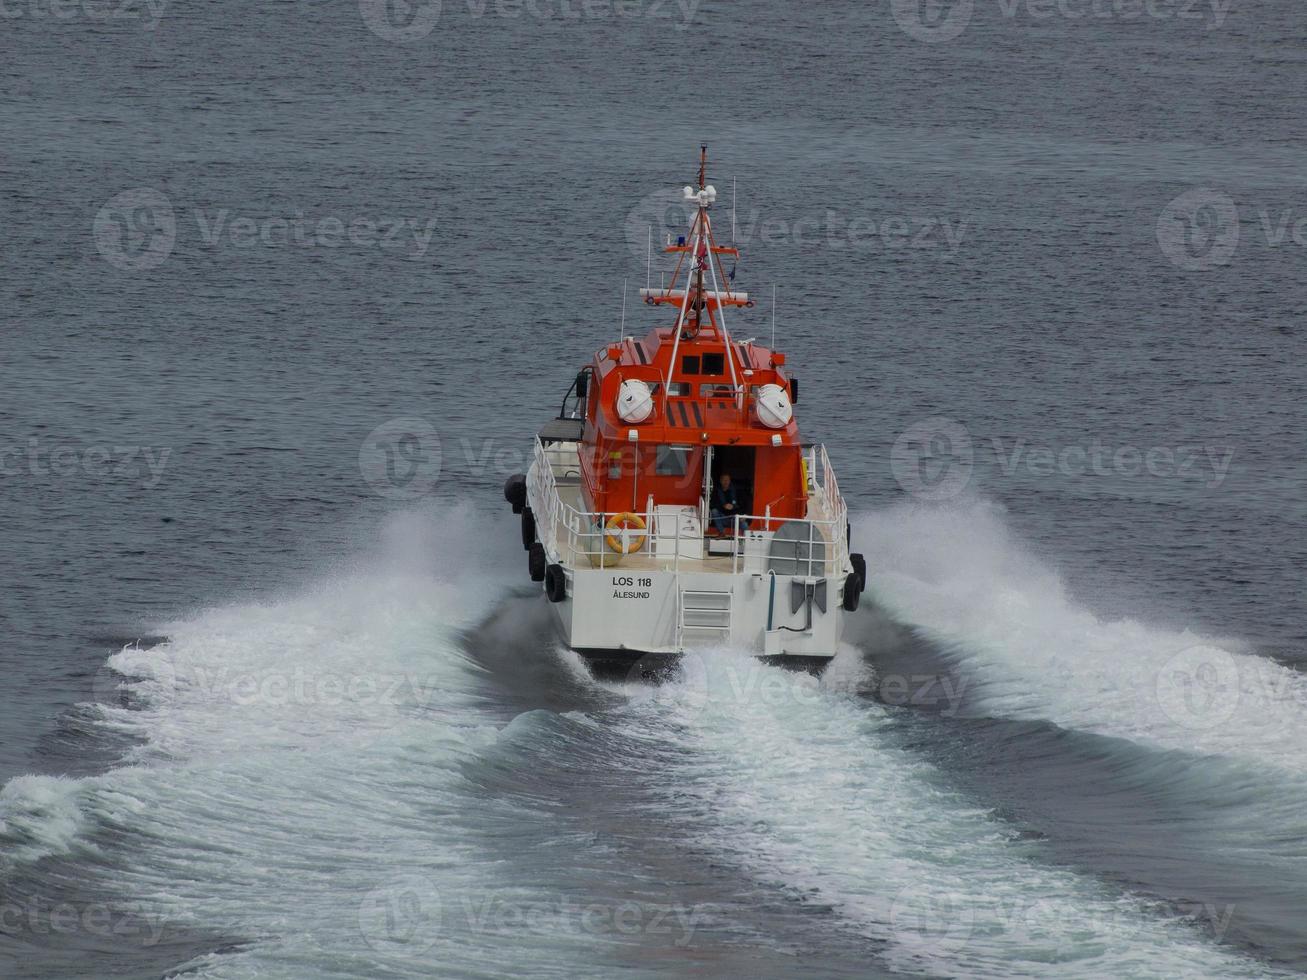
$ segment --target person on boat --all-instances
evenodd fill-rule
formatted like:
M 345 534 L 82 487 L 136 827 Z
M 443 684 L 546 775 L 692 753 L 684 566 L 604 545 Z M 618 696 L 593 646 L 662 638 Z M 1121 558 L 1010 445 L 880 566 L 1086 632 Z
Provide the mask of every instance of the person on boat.
M 725 533 L 733 527 L 734 518 L 738 510 L 738 499 L 729 473 L 721 472 L 718 483 L 713 489 L 710 500 L 710 516 L 712 524 L 719 534 Z

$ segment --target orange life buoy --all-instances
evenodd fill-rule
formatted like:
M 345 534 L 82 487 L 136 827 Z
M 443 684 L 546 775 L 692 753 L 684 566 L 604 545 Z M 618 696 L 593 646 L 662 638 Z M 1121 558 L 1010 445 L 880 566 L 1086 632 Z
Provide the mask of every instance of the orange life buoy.
M 611 531 L 605 537 L 606 543 L 611 550 L 619 554 L 631 554 L 641 549 L 647 537 L 645 520 L 635 513 L 626 512 L 617 514 L 609 518 L 605 526 Z M 634 529 L 643 532 L 634 537 L 626 532 Z

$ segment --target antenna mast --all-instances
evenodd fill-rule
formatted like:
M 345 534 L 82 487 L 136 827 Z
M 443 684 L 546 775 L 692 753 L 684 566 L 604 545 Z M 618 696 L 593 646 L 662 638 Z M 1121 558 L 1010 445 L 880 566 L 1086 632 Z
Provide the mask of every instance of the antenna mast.
M 708 250 L 707 227 L 701 227 L 699 236 L 693 243 L 695 250 L 695 293 L 693 329 L 690 336 L 697 336 L 701 328 L 701 313 L 705 306 L 704 293 L 704 265 L 711 260 L 711 254 Z M 702 143 L 700 166 L 698 176 L 699 191 L 703 191 L 706 186 L 707 145 Z M 705 225 L 702 207 L 696 217 L 696 224 Z M 705 257 L 701 259 L 697 252 L 704 250 Z
M 732 244 L 736 244 L 737 238 L 736 203 L 737 203 L 736 190 L 736 176 L 732 177 L 732 201 L 731 224 Z

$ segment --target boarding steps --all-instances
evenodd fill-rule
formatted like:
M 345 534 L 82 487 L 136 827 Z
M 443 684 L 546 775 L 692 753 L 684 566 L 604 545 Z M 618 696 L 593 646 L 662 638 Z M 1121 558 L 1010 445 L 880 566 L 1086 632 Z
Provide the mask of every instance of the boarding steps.
M 733 593 L 729 590 L 680 589 L 678 581 L 678 593 L 677 648 L 685 649 L 687 639 L 696 638 L 707 643 L 728 641 L 731 637 Z

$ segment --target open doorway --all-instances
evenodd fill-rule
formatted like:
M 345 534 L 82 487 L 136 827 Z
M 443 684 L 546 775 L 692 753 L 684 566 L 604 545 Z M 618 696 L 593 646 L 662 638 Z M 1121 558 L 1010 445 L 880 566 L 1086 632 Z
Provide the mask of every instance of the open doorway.
M 711 517 L 714 509 L 714 500 L 720 501 L 723 495 L 720 489 L 723 475 L 729 476 L 729 492 L 726 496 L 734 499 L 734 506 L 729 512 L 744 515 L 751 514 L 753 504 L 754 472 L 756 451 L 754 447 L 730 446 L 714 446 L 712 455 L 711 480 L 709 491 L 709 512 Z M 720 526 L 713 528 L 719 533 L 729 533 L 733 525 L 719 520 Z

